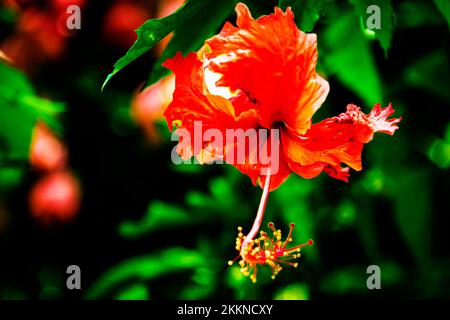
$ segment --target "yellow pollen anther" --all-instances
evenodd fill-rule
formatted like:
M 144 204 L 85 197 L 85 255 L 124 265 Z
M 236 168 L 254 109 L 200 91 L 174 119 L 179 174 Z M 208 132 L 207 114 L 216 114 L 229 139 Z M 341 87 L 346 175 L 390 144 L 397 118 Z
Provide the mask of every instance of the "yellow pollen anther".
M 275 228 L 274 224 L 270 223 L 268 227 L 272 229 L 273 237 L 269 237 L 267 233 L 263 231 L 259 231 L 260 237 L 253 238 L 253 234 L 247 243 L 246 236 L 242 234 L 242 228 L 238 226 L 238 236 L 236 239 L 236 249 L 242 258 L 239 262 L 241 273 L 250 278 L 252 282 L 256 282 L 257 269 L 259 265 L 266 265 L 272 269 L 272 279 L 275 279 L 276 275 L 283 269 L 281 265 L 285 265 L 297 268 L 299 264 L 291 260 L 300 258 L 300 251 L 302 247 L 312 245 L 314 241 L 310 240 L 303 244 L 287 248 L 287 244 L 293 241 L 292 234 L 294 227 L 291 223 L 289 233 L 283 241 L 281 230 Z M 235 260 L 228 262 L 229 266 L 233 264 Z

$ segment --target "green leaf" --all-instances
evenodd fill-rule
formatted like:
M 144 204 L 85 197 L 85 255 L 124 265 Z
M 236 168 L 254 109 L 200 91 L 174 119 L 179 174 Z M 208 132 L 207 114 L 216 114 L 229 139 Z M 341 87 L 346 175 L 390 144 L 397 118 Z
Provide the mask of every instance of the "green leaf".
M 356 213 L 357 209 L 355 205 L 351 199 L 343 199 L 340 203 L 336 209 L 336 223 L 335 227 L 337 228 L 353 226 L 356 220 Z
M 29 112 L 29 110 L 15 106 L 14 106 L 0 96 L 0 158 L 13 159 L 27 159 L 28 157 L 29 148 L 32 135 L 32 131 L 35 121 L 35 116 Z
M 138 38 L 126 54 L 115 63 L 113 71 L 107 77 L 102 86 L 102 90 L 113 76 L 122 69 L 149 50 L 167 35 L 175 30 L 185 23 L 198 11 L 214 0 L 188 0 L 184 5 L 171 15 L 160 19 L 151 19 L 147 21 L 136 30 Z
M 306 284 L 300 283 L 294 283 L 286 286 L 276 291 L 276 292 L 273 299 L 276 300 L 309 300 L 309 292 L 308 287 Z
M 281 230 L 286 230 L 288 225 L 293 222 L 296 226 L 293 236 L 294 241 L 292 244 L 294 245 L 306 242 L 307 240 L 315 238 L 315 223 L 310 206 L 310 195 L 313 189 L 313 185 L 311 180 L 306 180 L 293 175 L 287 180 L 286 180 L 280 188 L 273 192 L 272 199 L 277 203 L 281 210 L 280 214 L 285 224 L 284 226 L 279 226 Z M 318 257 L 317 254 L 317 247 L 313 247 L 315 249 L 308 252 L 308 261 L 317 262 Z
M 56 131 L 60 130 L 59 123 L 55 120 L 55 116 L 64 110 L 63 104 L 50 101 L 39 97 L 35 95 L 34 90 L 31 84 L 24 74 L 4 63 L 0 63 L 0 158 L 15 159 L 28 159 L 29 148 L 31 140 L 32 133 L 36 120 L 41 119 L 51 126 Z
M 0 10 L 0 21 L 1 23 L 12 24 L 16 22 L 17 21 L 18 13 L 14 10 L 13 9 L 2 6 Z
M 418 264 L 425 270 L 430 262 L 431 236 L 431 223 L 430 208 L 432 207 L 431 198 L 431 185 L 430 176 L 427 170 L 420 170 L 416 168 L 398 172 L 396 177 L 395 192 L 395 216 L 399 230 L 410 250 L 411 254 L 415 257 Z M 416 186 L 422 186 L 419 193 Z
M 284 10 L 288 7 L 291 7 L 294 13 L 296 23 L 300 30 L 304 32 L 311 32 L 324 10 L 324 8 L 331 2 L 328 0 L 279 0 L 279 7 Z
M 29 143 L 31 139 L 31 133 L 34 123 L 34 117 L 27 109 L 22 107 L 22 100 L 24 96 L 33 94 L 33 89 L 26 78 L 25 75 L 4 63 L 0 63 L 0 156 L 7 153 L 9 158 L 27 158 Z
M 436 6 L 442 14 L 446 20 L 450 30 L 450 1 L 448 0 L 434 0 L 434 2 Z
M 225 280 L 228 287 L 232 289 L 234 293 L 234 299 L 239 300 L 255 300 L 261 297 L 260 286 L 261 282 L 264 282 L 264 278 L 262 277 L 258 279 L 259 286 L 254 284 L 245 276 L 242 273 L 239 266 L 232 266 L 226 269 L 226 276 Z M 264 272 L 264 267 L 259 269 Z
M 97 279 L 87 291 L 85 298 L 92 299 L 100 298 L 114 293 L 116 287 L 123 285 L 130 280 L 148 281 L 168 273 L 186 270 L 195 270 L 208 264 L 204 256 L 198 252 L 182 248 L 171 248 L 156 254 L 136 257 L 130 259 L 118 265 L 112 267 Z
M 427 54 L 426 54 L 414 61 L 412 65 L 408 66 L 403 76 L 405 83 L 413 87 L 423 89 L 450 102 L 450 93 L 448 89 L 448 86 L 450 78 L 450 73 L 449 68 L 442 68 L 442 66 L 448 66 L 449 57 L 446 49 L 437 49 Z
M 178 51 L 185 55 L 190 52 L 196 51 L 200 49 L 206 39 L 214 35 L 217 29 L 222 25 L 224 21 L 231 13 L 238 0 L 228 0 L 226 1 L 205 1 L 206 3 L 203 9 L 196 12 L 189 20 L 184 22 L 176 29 L 172 38 L 159 60 L 155 64 L 155 66 L 150 76 L 149 85 L 154 83 L 170 72 L 170 71 L 161 65 L 166 59 L 173 57 Z M 195 33 L 191 31 L 195 29 Z
M 188 224 L 192 222 L 190 215 L 183 209 L 173 205 L 162 202 L 156 201 L 150 204 L 145 215 L 141 221 L 124 221 L 119 226 L 119 234 L 125 238 L 136 238 L 154 231 Z
M 366 284 L 369 275 L 366 272 L 368 265 L 352 265 L 350 266 L 336 270 L 322 277 L 320 288 L 324 293 L 337 295 L 338 296 L 351 293 L 357 293 L 361 294 L 369 291 Z M 388 288 L 397 285 L 405 279 L 405 273 L 395 262 L 389 261 L 384 261 L 378 264 L 381 270 L 381 287 Z
M 201 209 L 210 211 L 213 210 L 219 213 L 225 214 L 228 217 L 235 215 L 240 215 L 239 210 L 235 210 L 238 205 L 242 208 L 242 203 L 236 202 L 238 201 L 235 193 L 233 190 L 233 183 L 229 177 L 219 177 L 212 180 L 209 185 L 209 194 L 205 194 L 197 191 L 189 191 L 186 197 L 186 203 L 198 210 L 195 215 L 204 219 L 208 217 L 201 217 Z
M 361 266 L 351 266 L 341 269 L 332 272 L 322 277 L 320 287 L 321 291 L 328 294 L 343 295 L 351 292 L 364 291 L 368 291 L 366 284 L 367 277 L 366 270 L 367 266 Z
M 437 10 L 434 3 L 428 1 L 406 2 L 406 1 L 399 4 L 395 6 L 395 24 L 397 28 L 413 28 L 421 26 L 437 26 L 441 25 L 443 21 L 441 13 Z
M 216 200 L 214 199 L 210 196 L 201 192 L 197 191 L 193 190 L 195 191 L 189 191 L 186 196 L 186 203 L 192 207 L 197 208 L 213 208 L 218 205 L 217 204 Z
M 14 188 L 15 187 L 19 184 L 22 179 L 23 174 L 24 170 L 22 168 L 14 167 L 2 167 L 0 162 L 0 194 Z M 1 161 L 1 156 L 0 159 Z
M 115 298 L 117 300 L 148 300 L 150 297 L 148 290 L 148 289 L 145 285 L 141 284 L 134 284 L 126 288 L 120 292 L 119 293 Z
M 336 19 L 325 31 L 322 37 L 322 42 L 318 42 L 324 47 L 318 52 L 322 52 L 322 58 L 328 74 L 337 76 L 338 80 L 362 99 L 364 103 L 370 106 L 379 102 L 383 102 L 381 83 L 374 59 L 373 54 L 370 50 L 368 40 L 359 32 L 357 20 L 351 13 Z
M 186 300 L 190 300 L 205 299 L 211 294 L 215 286 L 217 279 L 217 274 L 213 271 L 211 267 L 201 267 L 196 269 L 192 278 L 193 284 L 186 287 L 180 293 L 180 299 Z
M 369 33 L 373 32 L 375 33 L 375 37 L 379 42 L 381 46 L 384 50 L 386 58 L 391 44 L 393 28 L 393 11 L 391 3 L 391 0 L 349 0 L 355 7 L 356 12 L 360 17 L 362 25 L 365 31 Z M 367 22 L 374 15 L 379 12 L 373 12 L 371 11 L 367 12 L 369 7 L 373 5 L 378 6 L 380 10 L 380 28 L 378 29 L 369 30 L 367 26 Z

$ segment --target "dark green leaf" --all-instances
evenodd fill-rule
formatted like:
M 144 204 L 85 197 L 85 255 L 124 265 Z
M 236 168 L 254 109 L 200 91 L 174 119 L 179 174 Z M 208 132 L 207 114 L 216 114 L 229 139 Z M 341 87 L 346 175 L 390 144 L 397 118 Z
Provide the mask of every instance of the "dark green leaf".
M 419 58 L 411 65 L 407 68 L 404 74 L 404 79 L 405 83 L 416 88 L 421 88 L 439 97 L 441 97 L 450 101 L 450 93 L 448 89 L 450 78 L 450 72 L 449 68 L 442 68 L 442 66 L 448 66 L 449 58 L 447 50 L 443 49 L 438 49 Z M 423 80 L 427 78 L 427 82 Z
M 114 65 L 114 69 L 107 77 L 102 87 L 102 90 L 108 82 L 115 74 L 142 55 L 149 50 L 167 35 L 175 30 L 191 18 L 198 11 L 214 0 L 188 0 L 184 5 L 171 15 L 160 19 L 151 19 L 147 21 L 136 30 L 138 37 L 132 47 L 127 51 L 126 55 L 119 59 Z M 190 30 L 196 32 L 196 31 L 197 30 Z
M 295 21 L 300 30 L 304 32 L 311 32 L 323 12 L 325 7 L 330 3 L 330 0 L 279 0 L 279 7 L 284 10 L 288 7 L 291 7 L 294 13 L 295 17 Z
M 450 144 L 448 141 L 441 139 L 434 139 L 430 145 L 427 151 L 427 155 L 429 159 L 439 167 L 444 170 L 450 168 Z
M 177 226 L 185 225 L 191 222 L 192 219 L 186 211 L 176 206 L 162 202 L 156 201 L 150 204 L 144 217 L 139 221 L 126 221 L 120 224 L 119 229 L 119 233 L 126 238 L 135 238 L 154 231 Z
M 442 24 L 442 15 L 436 9 L 434 4 L 429 1 L 418 1 L 416 2 L 403 2 L 395 7 L 395 16 L 396 28 L 412 28 L 420 26 L 436 26 Z
M 168 273 L 173 272 L 187 270 L 195 270 L 208 264 L 206 258 L 198 252 L 181 248 L 172 248 L 159 253 L 145 256 L 135 257 L 128 260 L 107 270 L 88 290 L 86 296 L 87 299 L 101 298 L 109 294 L 113 293 L 115 287 L 125 284 L 126 281 L 133 280 L 147 281 Z
M 450 1 L 448 0 L 434 0 L 434 2 L 437 7 L 442 14 L 446 20 L 450 29 Z
M 24 170 L 21 168 L 11 166 L 11 167 L 5 166 L 7 167 L 2 167 L 1 163 L 0 164 L 0 194 L 16 187 L 19 183 L 21 181 Z M 0 156 L 0 161 L 1 161 L 1 157 Z
M 287 227 L 290 223 L 294 223 L 296 226 L 293 236 L 294 241 L 292 245 L 303 243 L 310 239 L 315 239 L 315 223 L 310 206 L 310 196 L 313 186 L 311 180 L 306 180 L 296 176 L 292 175 L 289 179 L 285 181 L 281 187 L 273 193 L 272 199 L 277 203 L 281 210 L 280 214 L 286 225 L 278 227 L 286 232 Z M 317 262 L 318 257 L 317 253 L 318 251 L 316 247 L 312 250 L 308 251 L 308 260 L 311 261 Z
M 431 200 L 431 189 L 429 173 L 425 170 L 411 170 L 399 172 L 396 178 L 395 193 L 395 211 L 398 227 L 406 242 L 410 249 L 411 253 L 416 259 L 419 265 L 425 269 L 430 262 L 430 252 L 431 246 L 430 239 L 431 225 L 430 208 L 432 207 Z M 424 186 L 418 193 L 417 186 Z

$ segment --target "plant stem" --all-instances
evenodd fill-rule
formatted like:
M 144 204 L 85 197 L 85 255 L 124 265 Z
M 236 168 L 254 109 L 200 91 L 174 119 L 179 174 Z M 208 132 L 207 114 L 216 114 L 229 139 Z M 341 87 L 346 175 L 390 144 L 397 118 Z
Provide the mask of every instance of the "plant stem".
M 243 260 L 245 261 L 245 257 L 246 249 L 249 243 L 253 240 L 255 236 L 258 232 L 262 223 L 267 202 L 269 193 L 269 189 L 271 177 L 270 169 L 269 168 L 266 178 L 258 210 L 256 217 L 253 224 L 252 228 L 245 238 L 242 244 L 240 253 Z

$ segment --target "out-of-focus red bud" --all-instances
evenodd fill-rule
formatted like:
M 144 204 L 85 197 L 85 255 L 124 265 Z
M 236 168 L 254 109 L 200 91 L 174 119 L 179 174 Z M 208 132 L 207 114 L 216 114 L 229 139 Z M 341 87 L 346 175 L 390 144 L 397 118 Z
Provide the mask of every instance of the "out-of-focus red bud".
M 51 0 L 51 3 L 54 8 L 61 13 L 64 12 L 66 12 L 68 7 L 72 5 L 76 5 L 80 7 L 81 8 L 85 6 L 86 0 Z
M 0 198 L 0 235 L 4 233 L 6 231 L 8 224 L 8 212 L 5 204 Z
M 26 11 L 25 11 L 20 20 L 19 25 L 19 30 L 24 35 L 29 36 L 29 41 L 34 42 L 39 47 L 34 50 L 41 50 L 50 59 L 58 59 L 61 55 L 63 53 L 65 44 L 64 39 L 59 36 L 58 27 L 52 14 L 31 9 Z M 27 49 L 32 50 L 32 47 Z M 33 44 L 29 45 L 33 47 Z
M 38 122 L 34 128 L 30 150 L 30 162 L 33 167 L 40 170 L 49 171 L 61 169 L 66 166 L 67 158 L 67 151 L 65 146 L 47 126 L 42 122 Z
M 118 1 L 110 8 L 106 15 L 103 26 L 103 33 L 108 42 L 121 48 L 128 49 L 133 44 L 137 37 L 135 30 L 143 24 L 147 20 L 151 18 L 149 11 L 131 2 L 125 1 Z
M 81 196 L 81 192 L 80 185 L 77 179 L 69 172 L 60 171 L 60 172 L 51 173 L 41 178 L 32 189 L 29 198 L 29 202 L 30 210 L 34 218 L 45 224 L 57 221 L 60 222 L 67 222 L 73 219 L 78 212 L 80 206 Z
M 2 3 L 4 7 L 17 11 L 21 11 L 20 10 L 22 4 L 20 3 L 24 1 L 18 0 L 3 0 L 3 3 Z

